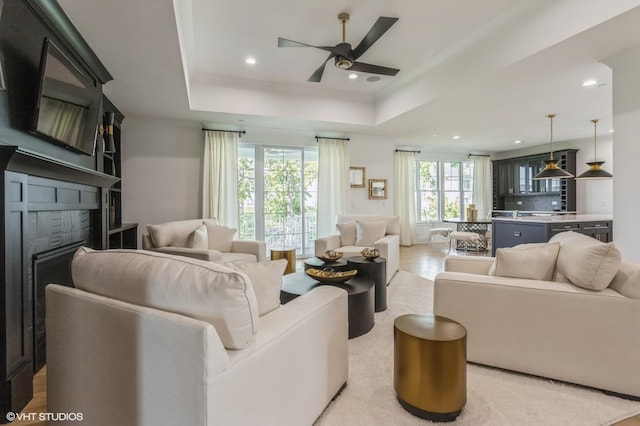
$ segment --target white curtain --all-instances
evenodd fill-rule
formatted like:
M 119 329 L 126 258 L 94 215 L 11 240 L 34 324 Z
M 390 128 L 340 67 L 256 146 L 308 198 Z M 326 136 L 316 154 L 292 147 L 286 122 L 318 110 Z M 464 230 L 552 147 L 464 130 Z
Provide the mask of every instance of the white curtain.
M 492 210 L 492 191 L 491 168 L 491 163 L 489 157 L 474 157 L 473 172 L 473 201 L 478 211 L 478 219 L 486 219 Z
M 415 181 L 416 177 L 415 172 L 415 156 L 413 152 L 394 152 L 394 214 L 399 216 L 400 228 L 400 245 L 405 246 L 410 246 L 415 241 L 416 221 L 416 207 L 415 200 L 416 192 Z
M 318 180 L 317 237 L 324 237 L 335 233 L 335 218 L 337 214 L 346 214 L 348 210 L 348 192 L 350 187 L 349 174 L 349 158 L 347 141 L 319 138 Z
M 238 229 L 239 224 L 238 187 L 238 134 L 229 132 L 205 131 L 203 182 L 203 218 L 216 218 L 220 224 Z

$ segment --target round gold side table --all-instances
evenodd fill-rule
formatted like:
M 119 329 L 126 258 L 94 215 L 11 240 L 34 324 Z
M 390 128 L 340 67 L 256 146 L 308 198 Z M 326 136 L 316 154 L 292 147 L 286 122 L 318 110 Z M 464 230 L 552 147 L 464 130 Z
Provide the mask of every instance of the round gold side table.
M 288 274 L 296 272 L 296 248 L 274 248 L 270 250 L 270 260 L 286 259 L 288 262 L 287 266 L 283 274 Z
M 394 322 L 394 387 L 400 404 L 413 415 L 433 421 L 453 421 L 460 413 L 466 402 L 466 329 L 460 324 L 448 318 L 426 314 L 408 314 L 396 318 Z

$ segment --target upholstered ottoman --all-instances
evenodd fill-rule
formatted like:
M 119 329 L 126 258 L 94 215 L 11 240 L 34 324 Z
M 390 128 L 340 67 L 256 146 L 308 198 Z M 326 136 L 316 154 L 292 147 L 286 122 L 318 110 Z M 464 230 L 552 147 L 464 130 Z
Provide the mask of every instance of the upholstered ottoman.
M 434 421 L 453 421 L 460 413 L 466 402 L 466 330 L 461 324 L 444 317 L 425 314 L 408 314 L 396 318 L 394 322 L 394 387 L 400 404 L 409 412 L 419 417 Z

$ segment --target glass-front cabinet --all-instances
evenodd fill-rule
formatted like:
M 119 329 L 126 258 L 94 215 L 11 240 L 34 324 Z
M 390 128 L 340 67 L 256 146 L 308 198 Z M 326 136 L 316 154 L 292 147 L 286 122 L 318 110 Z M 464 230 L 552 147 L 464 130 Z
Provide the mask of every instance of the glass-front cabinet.
M 550 179 L 534 180 L 533 178 L 545 168 L 545 162 L 550 157 L 546 154 L 533 157 L 527 160 L 528 165 L 527 193 L 549 193 L 560 192 L 560 179 Z
M 560 192 L 560 179 L 552 179 L 534 180 L 533 178 L 544 169 L 545 165 L 544 161 L 548 159 L 548 155 L 544 154 L 527 158 L 516 159 L 505 161 L 501 161 L 498 166 L 498 190 L 500 195 L 514 195 L 537 194 L 556 193 Z

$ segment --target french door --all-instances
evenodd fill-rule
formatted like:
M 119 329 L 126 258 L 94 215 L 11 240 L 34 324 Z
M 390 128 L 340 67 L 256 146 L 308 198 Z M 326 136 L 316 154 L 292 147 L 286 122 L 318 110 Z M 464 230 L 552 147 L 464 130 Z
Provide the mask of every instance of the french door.
M 299 257 L 313 256 L 316 234 L 317 190 L 317 149 L 253 145 L 243 144 L 239 148 L 239 178 L 240 238 L 262 240 L 266 242 L 268 248 L 295 248 Z

